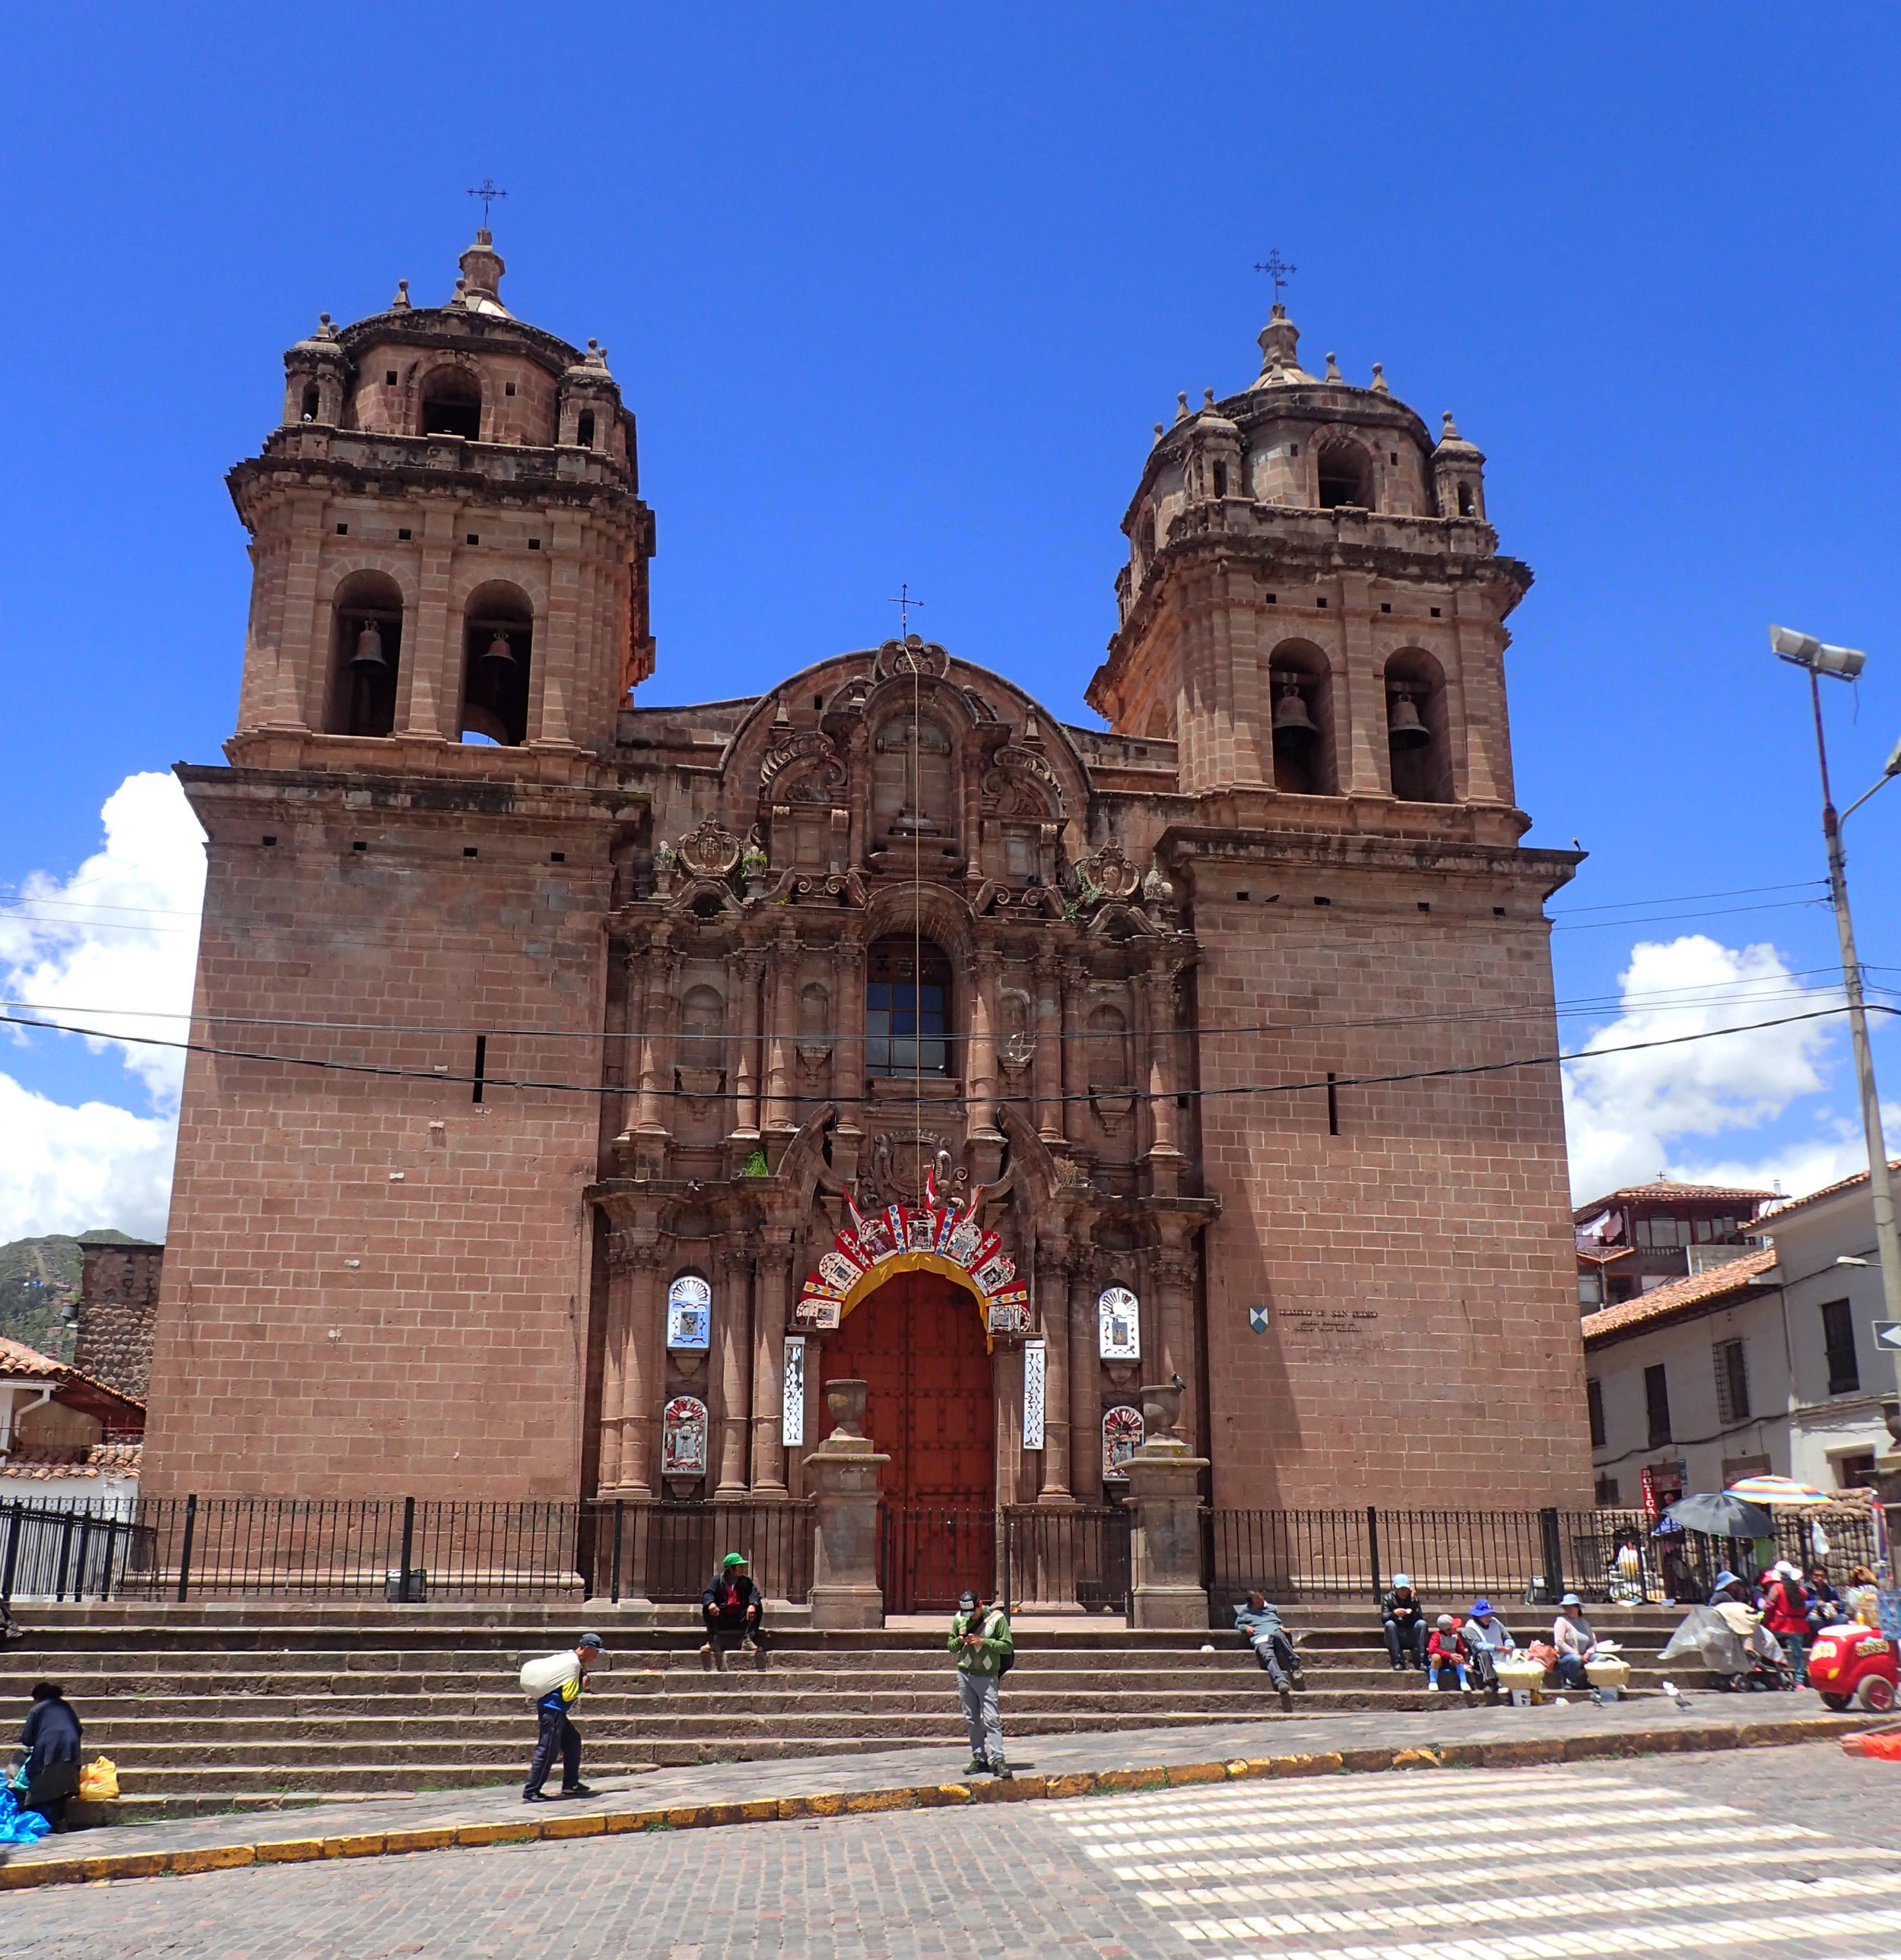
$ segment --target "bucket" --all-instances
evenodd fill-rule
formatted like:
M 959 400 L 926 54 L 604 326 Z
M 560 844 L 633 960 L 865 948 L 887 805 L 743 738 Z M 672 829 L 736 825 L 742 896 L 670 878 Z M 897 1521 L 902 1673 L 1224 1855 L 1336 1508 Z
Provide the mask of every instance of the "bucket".
M 1534 1691 L 1524 1688 L 1513 1688 L 1511 1691 L 1511 1705 L 1515 1707 L 1528 1707 L 1533 1705 Z

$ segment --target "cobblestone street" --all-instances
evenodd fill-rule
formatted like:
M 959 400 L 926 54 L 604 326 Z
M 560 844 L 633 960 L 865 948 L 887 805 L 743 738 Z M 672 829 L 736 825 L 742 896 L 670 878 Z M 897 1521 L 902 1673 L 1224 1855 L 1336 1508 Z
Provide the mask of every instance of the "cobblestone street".
M 689 1960 L 760 1952 L 831 1958 L 943 1955 L 1272 1955 L 1278 1960 L 1546 1960 L 1734 1946 L 1799 1956 L 1901 1953 L 1901 1770 L 1824 1745 L 1548 1769 L 1355 1776 L 686 1832 L 142 1881 L 18 1895 L 5 1904 L 9 1956 L 180 1956 L 651 1955 Z

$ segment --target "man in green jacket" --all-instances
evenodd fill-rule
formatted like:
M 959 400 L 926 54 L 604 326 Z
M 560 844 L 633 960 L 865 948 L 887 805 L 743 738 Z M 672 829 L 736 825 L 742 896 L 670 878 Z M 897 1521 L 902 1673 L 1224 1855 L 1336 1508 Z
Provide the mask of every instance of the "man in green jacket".
M 966 1774 L 989 1773 L 1001 1780 L 1011 1780 L 1011 1774 L 1005 1758 L 998 1692 L 1001 1676 L 1014 1662 L 1014 1642 L 1009 1621 L 1001 1603 L 986 1603 L 976 1592 L 966 1590 L 960 1596 L 947 1645 L 957 1659 L 960 1701 L 973 1753 Z

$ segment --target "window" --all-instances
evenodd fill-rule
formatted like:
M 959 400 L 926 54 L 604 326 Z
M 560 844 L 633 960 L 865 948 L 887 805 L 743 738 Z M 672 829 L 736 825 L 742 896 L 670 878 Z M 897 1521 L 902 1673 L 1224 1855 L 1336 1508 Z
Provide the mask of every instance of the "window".
M 579 446 L 591 448 L 594 445 L 595 432 L 595 417 L 593 411 L 584 411 L 578 415 L 576 441 Z
M 1224 499 L 1228 493 L 1228 469 L 1225 463 L 1217 461 L 1213 466 L 1213 495 L 1218 499 Z
M 1820 1310 L 1829 1379 L 1828 1392 L 1833 1395 L 1858 1392 L 1860 1383 L 1850 1302 L 1845 1299 L 1823 1303 Z
M 476 441 L 479 438 L 482 406 L 481 390 L 473 377 L 452 368 L 438 370 L 425 384 L 422 409 L 422 434 L 447 434 Z
M 1836 1485 L 1840 1489 L 1874 1488 L 1877 1484 L 1875 1468 L 1876 1455 L 1873 1450 L 1846 1454 L 1835 1459 Z
M 1738 1338 L 1715 1342 L 1712 1351 L 1719 1424 L 1727 1426 L 1748 1421 L 1751 1412 L 1743 1340 Z
M 1461 517 L 1470 517 L 1476 514 L 1473 490 L 1470 484 L 1462 482 L 1458 487 L 1457 499 L 1459 514 Z
M 301 393 L 301 420 L 312 423 L 317 419 L 320 404 L 320 390 L 315 384 L 306 385 Z
M 1595 1503 L 1599 1508 L 1619 1509 L 1621 1502 L 1619 1481 L 1615 1476 L 1601 1475 L 1596 1479 Z
M 947 1015 L 951 975 L 948 959 L 930 942 L 894 940 L 875 942 L 867 956 L 865 1070 L 868 1074 L 879 1076 L 944 1075 L 947 1073 Z
M 1645 1389 L 1647 1413 L 1648 1447 L 1654 1448 L 1670 1443 L 1672 1440 L 1666 1365 L 1659 1363 L 1645 1369 Z
M 1587 1380 L 1587 1401 L 1591 1444 L 1595 1449 L 1606 1446 L 1606 1431 L 1601 1382 L 1594 1377 Z

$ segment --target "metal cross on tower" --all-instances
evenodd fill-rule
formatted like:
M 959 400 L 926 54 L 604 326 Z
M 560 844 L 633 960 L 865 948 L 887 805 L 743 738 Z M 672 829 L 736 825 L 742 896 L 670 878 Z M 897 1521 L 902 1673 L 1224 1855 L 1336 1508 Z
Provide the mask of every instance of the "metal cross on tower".
M 1298 268 L 1284 261 L 1276 249 L 1271 250 L 1266 261 L 1255 265 L 1254 270 L 1270 275 L 1274 288 L 1275 304 L 1279 304 L 1282 293 Z
M 887 600 L 887 603 L 896 603 L 900 606 L 900 638 L 908 636 L 908 613 L 910 609 L 922 609 L 925 601 L 909 597 L 907 582 L 901 584 L 900 596 Z
M 493 200 L 505 197 L 507 192 L 495 186 L 491 177 L 486 175 L 482 185 L 469 189 L 466 194 L 481 199 L 483 205 L 482 225 L 485 230 L 489 229 L 490 205 Z

